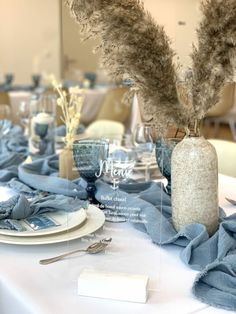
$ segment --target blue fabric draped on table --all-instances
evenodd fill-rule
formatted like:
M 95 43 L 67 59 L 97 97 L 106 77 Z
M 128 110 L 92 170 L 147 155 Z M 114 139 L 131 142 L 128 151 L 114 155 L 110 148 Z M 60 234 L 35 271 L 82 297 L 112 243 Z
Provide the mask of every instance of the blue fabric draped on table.
M 132 207 L 139 208 L 139 217 L 142 217 L 139 223 L 135 223 L 135 227 L 144 232 L 148 233 L 155 244 L 174 244 L 183 247 L 181 254 L 182 261 L 193 269 L 201 271 L 197 277 L 193 287 L 193 293 L 197 298 L 210 305 L 236 311 L 236 214 L 226 218 L 222 216 L 222 221 L 217 232 L 210 239 L 204 226 L 199 224 L 192 224 L 187 226 L 177 233 L 171 223 L 171 204 L 169 196 L 165 194 L 161 184 L 152 183 L 150 187 L 137 195 L 129 194 L 123 191 L 119 191 L 119 198 L 126 199 L 126 208 Z M 64 195 L 70 198 L 74 197 L 82 199 L 86 199 L 85 182 L 80 179 L 72 182 L 56 177 L 58 162 L 57 156 L 52 156 L 45 159 L 40 159 L 35 161 L 31 164 L 24 164 L 20 165 L 18 174 L 9 181 L 8 185 L 19 192 L 23 192 L 27 195 L 34 195 L 36 190 L 57 194 L 52 196 L 50 208 L 54 204 L 58 195 Z M 104 201 L 104 195 L 116 195 L 117 191 L 112 190 L 110 186 L 100 180 L 96 183 L 97 187 L 96 199 L 109 208 L 111 204 L 110 200 Z M 0 219 L 14 218 L 13 213 L 15 214 L 17 207 L 19 208 L 20 196 L 9 200 L 12 210 L 12 217 L 6 210 L 4 215 L 4 208 L 6 208 L 6 203 L 0 203 Z M 26 204 L 27 212 L 24 214 L 31 214 L 40 209 L 41 205 L 29 209 Z M 47 196 L 42 196 L 41 202 L 47 202 Z M 23 202 L 28 201 L 23 198 Z
M 7 120 L 0 120 L 0 131 L 1 135 L 0 144 L 1 149 L 0 162 L 0 182 L 8 182 L 12 177 L 17 177 L 18 171 L 18 166 L 24 161 L 27 156 L 28 149 L 27 146 L 27 141 L 23 134 L 23 132 L 20 126 L 13 126 L 11 122 Z

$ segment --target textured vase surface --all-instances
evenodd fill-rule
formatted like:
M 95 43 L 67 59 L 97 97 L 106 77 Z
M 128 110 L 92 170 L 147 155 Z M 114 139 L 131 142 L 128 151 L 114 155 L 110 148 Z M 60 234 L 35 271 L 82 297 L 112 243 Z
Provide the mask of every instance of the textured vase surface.
M 172 218 L 174 227 L 178 231 L 183 227 L 192 223 L 197 223 L 205 225 L 209 234 L 211 235 L 217 230 L 219 218 L 218 193 L 218 167 L 216 151 L 210 143 L 202 137 L 189 137 L 184 139 L 179 143 L 175 147 L 172 154 L 171 166 L 172 186 Z

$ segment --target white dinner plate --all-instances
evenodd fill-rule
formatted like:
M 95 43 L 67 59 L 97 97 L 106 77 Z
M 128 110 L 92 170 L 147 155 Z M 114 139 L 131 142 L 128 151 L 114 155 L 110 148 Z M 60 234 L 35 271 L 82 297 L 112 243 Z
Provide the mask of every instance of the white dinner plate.
M 19 237 L 35 237 L 49 235 L 63 232 L 74 228 L 78 228 L 82 224 L 84 223 L 87 217 L 85 209 L 82 208 L 76 211 L 68 213 L 64 211 L 50 212 L 45 213 L 38 216 L 45 216 L 52 220 L 56 225 L 52 227 L 44 229 L 38 230 L 33 230 L 30 225 L 26 223 L 25 219 L 24 219 L 18 221 L 27 231 L 21 231 L 0 229 L 0 235 L 3 235 Z
M 0 243 L 12 244 L 17 245 L 40 245 L 51 244 L 69 241 L 81 238 L 92 233 L 96 231 L 102 227 L 105 221 L 105 215 L 100 209 L 93 205 L 89 205 L 88 211 L 86 209 L 87 218 L 84 224 L 78 228 L 70 229 L 70 230 L 55 234 L 41 236 L 35 237 L 19 237 L 3 235 L 0 235 Z

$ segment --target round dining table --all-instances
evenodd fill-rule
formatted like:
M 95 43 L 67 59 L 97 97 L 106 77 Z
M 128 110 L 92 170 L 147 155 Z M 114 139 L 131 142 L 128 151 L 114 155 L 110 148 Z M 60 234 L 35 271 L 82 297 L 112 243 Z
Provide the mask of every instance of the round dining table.
M 41 245 L 13 245 L 0 243 L 0 314 L 90 314 L 94 313 L 109 314 L 118 314 L 122 313 L 137 314 L 189 314 L 193 313 L 210 314 L 224 314 L 233 312 L 217 309 L 201 302 L 194 297 L 191 291 L 193 283 L 198 272 L 191 269 L 182 262 L 179 257 L 181 248 L 174 245 L 162 246 L 155 245 L 147 235 L 136 229 L 129 223 L 111 223 L 105 222 L 104 227 L 94 234 L 84 238 L 55 244 Z M 81 271 L 86 268 L 100 271 L 117 272 L 132 274 L 141 274 L 149 277 L 148 296 L 147 302 L 143 304 L 79 296 L 77 292 L 78 280 Z M 86 247 L 93 237 L 112 237 L 112 242 L 105 252 L 96 255 L 80 254 L 49 265 L 40 265 L 39 260 L 57 255 L 70 250 Z M 236 183 L 236 178 L 219 175 L 219 204 L 229 216 L 236 211 L 236 207 L 230 204 L 225 198 L 235 199 Z

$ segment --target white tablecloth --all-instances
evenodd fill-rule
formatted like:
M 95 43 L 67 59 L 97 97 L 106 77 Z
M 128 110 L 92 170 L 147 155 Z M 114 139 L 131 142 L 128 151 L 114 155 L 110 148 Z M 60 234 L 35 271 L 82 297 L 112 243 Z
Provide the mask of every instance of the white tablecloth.
M 113 243 L 106 252 L 99 255 L 83 255 L 46 266 L 39 265 L 39 259 L 50 257 L 63 252 L 69 249 L 73 249 L 87 245 L 84 241 L 76 240 L 70 243 L 45 246 L 33 246 L 29 247 L 0 244 L 1 257 L 0 262 L 0 314 L 6 314 L 87 314 L 97 313 L 106 314 L 128 313 L 133 314 L 188 314 L 192 313 L 217 314 L 226 314 L 231 312 L 210 307 L 196 300 L 191 293 L 191 288 L 197 272 L 192 270 L 181 262 L 178 256 L 181 249 L 172 245 L 164 247 L 159 247 L 152 243 L 148 236 L 138 231 L 128 224 L 106 224 L 104 230 L 100 232 L 101 236 L 113 236 Z M 83 297 L 78 296 L 76 292 L 78 275 L 84 267 L 91 267 L 97 270 L 116 271 L 144 274 L 150 276 L 149 298 L 147 304 L 139 304 Z M 236 208 L 232 206 L 225 200 L 225 196 L 235 199 L 236 179 L 220 175 L 219 179 L 220 195 L 220 204 L 228 214 L 235 212 Z

